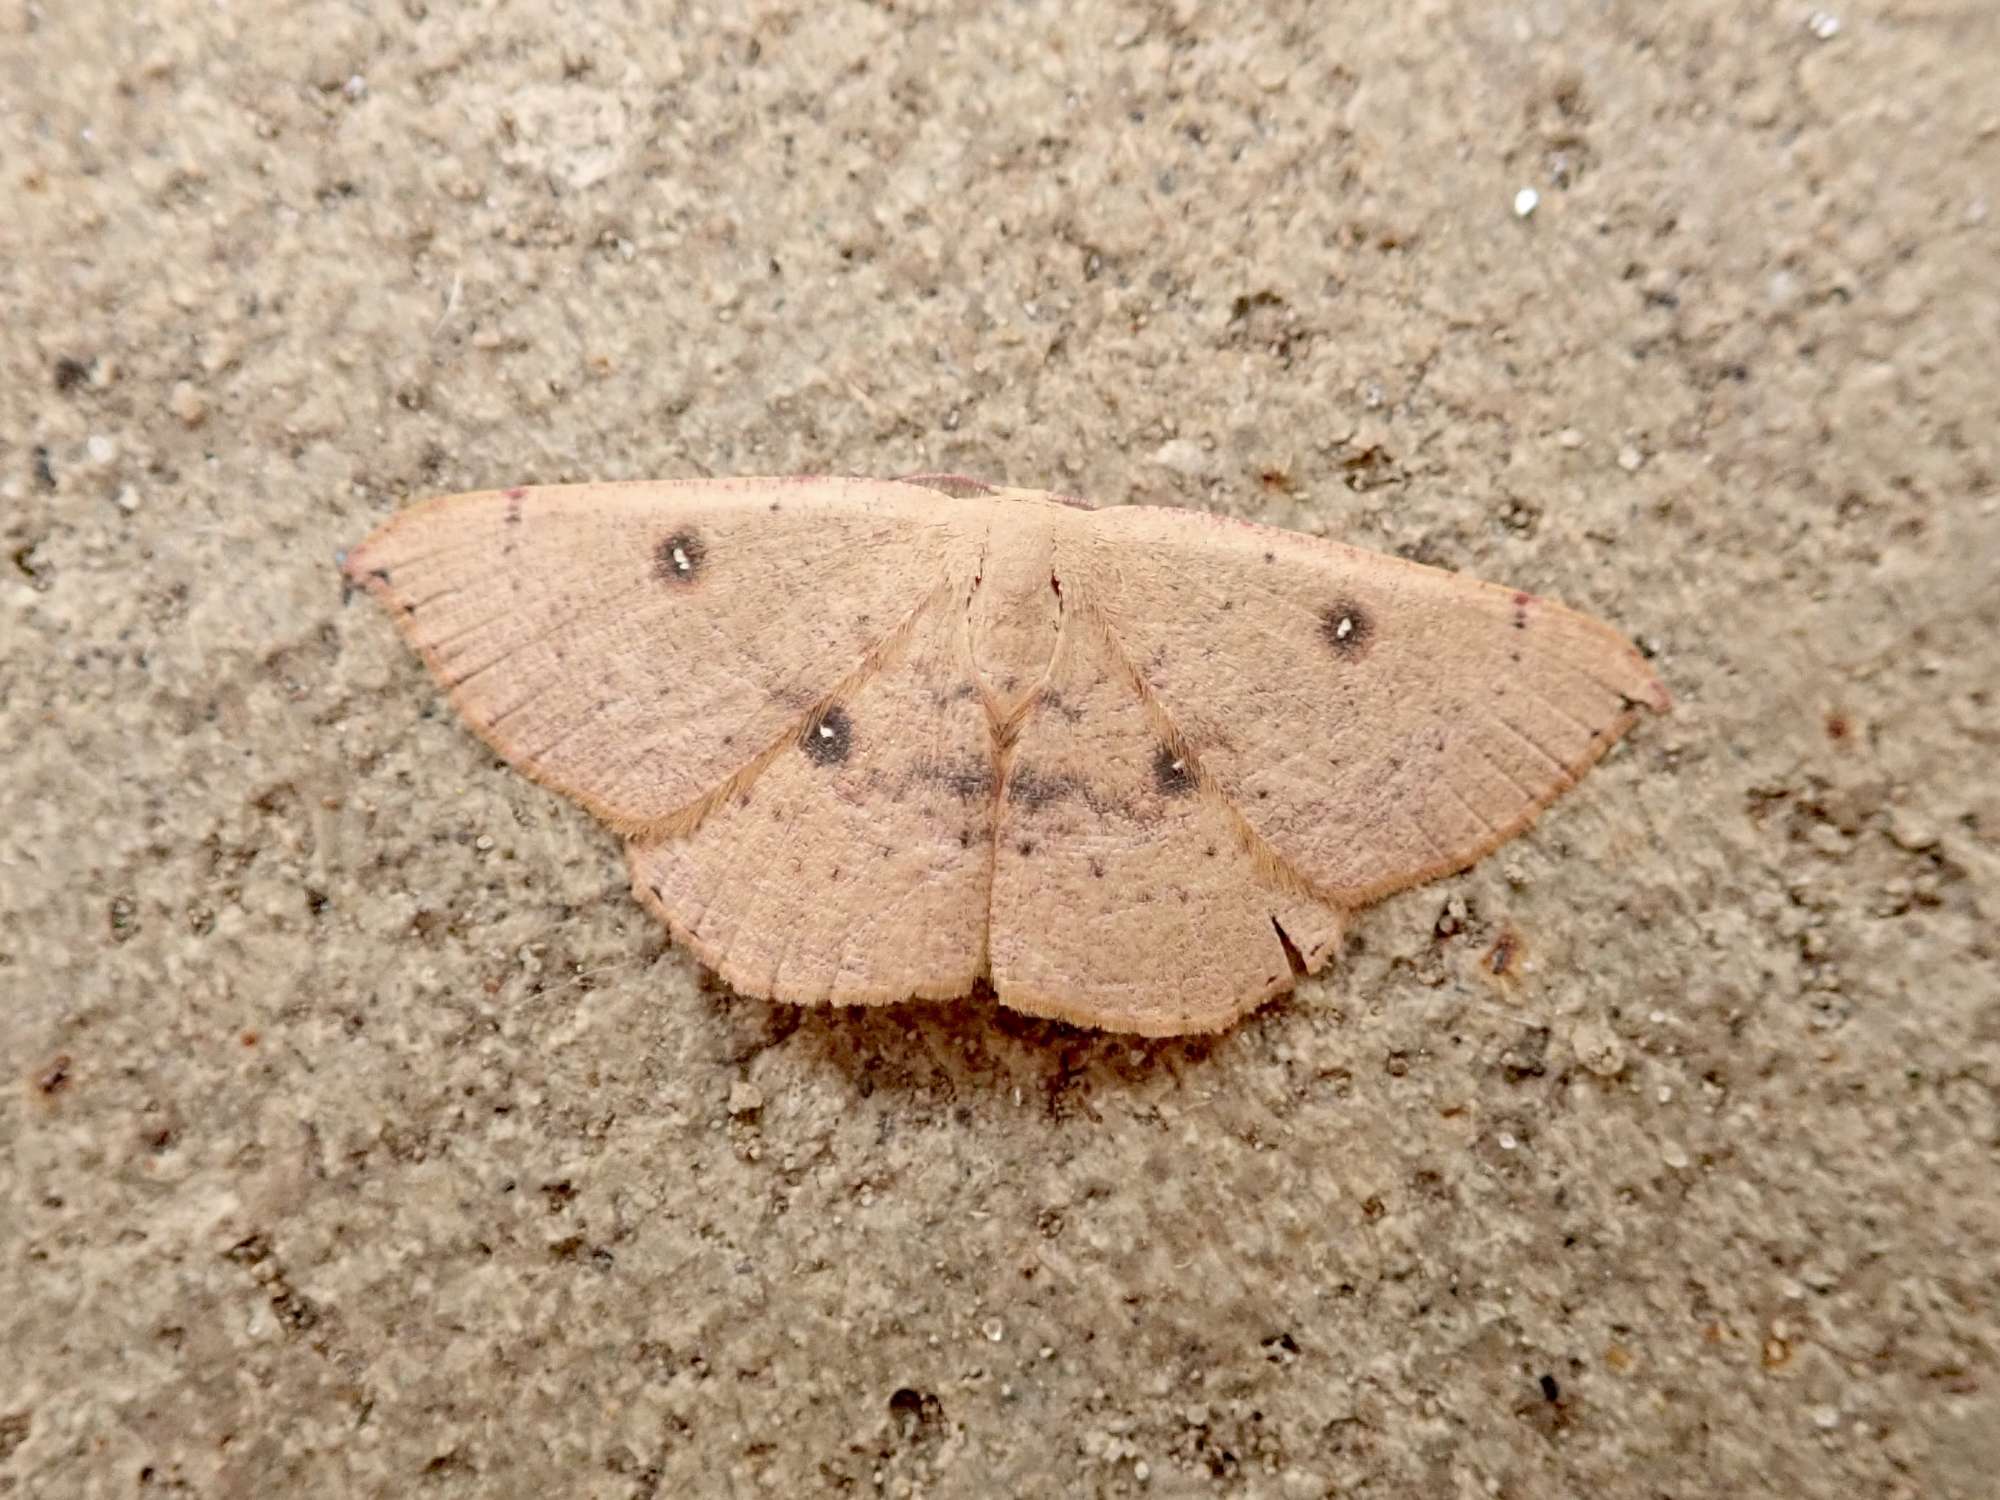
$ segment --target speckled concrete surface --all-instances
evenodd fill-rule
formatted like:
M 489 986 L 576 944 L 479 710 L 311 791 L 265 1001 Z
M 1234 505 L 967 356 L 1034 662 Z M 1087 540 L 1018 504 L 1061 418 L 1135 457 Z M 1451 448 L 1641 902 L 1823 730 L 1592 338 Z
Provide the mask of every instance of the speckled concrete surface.
M 2000 700 L 1999 228 L 2000 26 L 1990 5 L 1715 4 L 1208 4 L 716 6 L 12 0 L 0 9 L 0 755 L 0 1049 L 12 1080 L 0 1117 L 0 1493 L 530 1495 L 1983 1496 L 2000 1466 Z M 1360 920 L 1337 972 L 1216 1041 L 1139 1045 L 959 1006 L 809 1015 L 716 992 L 629 899 L 615 840 L 484 753 L 374 609 L 342 600 L 332 556 L 412 497 L 512 481 L 919 468 L 1223 510 L 1460 567 L 1603 613 L 1645 641 L 1678 698 L 1530 834 L 1466 876 L 1393 900 Z

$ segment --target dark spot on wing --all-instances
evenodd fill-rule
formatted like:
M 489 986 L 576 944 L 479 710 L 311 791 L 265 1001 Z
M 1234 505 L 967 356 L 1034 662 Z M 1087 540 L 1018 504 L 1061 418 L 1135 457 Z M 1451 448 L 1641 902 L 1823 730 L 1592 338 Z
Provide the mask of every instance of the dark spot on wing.
M 507 502 L 504 518 L 505 523 L 509 525 L 519 525 L 522 518 L 522 503 L 526 489 L 517 486 L 508 489 L 504 493 Z
M 960 683 L 950 689 L 938 688 L 932 692 L 931 699 L 933 706 L 939 709 L 945 709 L 956 703 L 976 697 L 976 689 L 968 683 Z
M 1824 730 L 1828 740 L 1838 743 L 1847 740 L 1853 732 L 1851 723 L 1846 713 L 1836 710 L 1827 713 L 1824 722 Z
M 1326 644 L 1342 659 L 1352 661 L 1360 660 L 1371 646 L 1377 631 L 1372 614 L 1355 601 L 1342 598 L 1327 606 L 1321 613 L 1321 635 Z
M 1513 597 L 1513 626 L 1517 629 L 1525 629 L 1528 621 L 1528 610 L 1534 598 L 1526 592 L 1516 592 Z
M 1183 757 L 1177 754 L 1172 747 L 1162 744 L 1156 751 L 1152 765 L 1153 780 L 1157 791 L 1166 796 L 1180 796 L 1189 794 L 1194 788 L 1195 782 L 1193 773 Z
M 1018 845 L 1018 852 L 1024 857 L 1033 856 L 1036 845 L 1030 840 L 1022 840 Z
M 694 583 L 705 569 L 706 547 L 699 535 L 689 530 L 668 535 L 656 548 L 654 558 L 654 571 L 656 578 L 668 583 L 686 585 Z
M 992 771 L 988 765 L 975 759 L 951 765 L 930 761 L 919 762 L 916 775 L 943 787 L 962 800 L 982 799 L 990 795 L 993 783 Z
M 1263 555 L 1263 561 L 1267 564 L 1271 564 L 1275 562 L 1275 553 L 1272 551 L 1266 551 Z
M 1059 692 L 1053 689 L 1046 689 L 1039 695 L 1038 702 L 1039 706 L 1056 713 L 1069 723 L 1076 723 L 1082 719 L 1084 711 L 1081 707 L 1068 703 Z
M 810 760 L 821 766 L 844 764 L 849 758 L 852 740 L 852 725 L 846 712 L 837 704 L 827 708 L 824 713 L 808 721 L 800 737 L 800 747 Z
M 1006 792 L 1008 801 L 1023 809 L 1031 811 L 1040 809 L 1074 794 L 1077 786 L 1071 777 L 1043 775 L 1027 765 L 1016 767 L 1008 781 Z
M 376 568 L 371 570 L 369 576 L 385 586 L 391 585 L 391 572 L 385 568 Z

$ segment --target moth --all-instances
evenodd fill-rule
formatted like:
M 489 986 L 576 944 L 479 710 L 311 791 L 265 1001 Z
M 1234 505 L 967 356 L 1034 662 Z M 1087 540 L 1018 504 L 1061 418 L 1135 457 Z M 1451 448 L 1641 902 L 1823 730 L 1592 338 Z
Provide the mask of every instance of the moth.
M 1521 830 L 1667 693 L 1643 657 L 1613 628 L 1541 597 L 1311 536 L 1173 507 L 1109 507 L 942 474 L 900 479 L 730 479 L 516 488 L 441 498 L 400 513 L 345 557 L 346 577 L 384 603 L 470 727 L 513 767 L 581 803 L 624 838 L 635 897 L 737 992 L 804 1004 L 870 1004 L 965 995 L 985 981 L 1003 1005 L 1088 1026 L 1159 1036 L 1218 1030 L 1328 963 L 1352 912 L 1394 891 L 1463 869 Z

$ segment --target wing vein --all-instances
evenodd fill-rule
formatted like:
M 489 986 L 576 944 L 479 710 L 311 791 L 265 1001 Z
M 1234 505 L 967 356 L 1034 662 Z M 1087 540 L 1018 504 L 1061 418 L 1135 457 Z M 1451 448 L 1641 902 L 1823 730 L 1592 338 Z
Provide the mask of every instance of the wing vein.
M 1150 717 L 1165 730 L 1167 740 L 1179 754 L 1193 759 L 1199 773 L 1200 761 L 1116 633 L 1115 625 L 1104 611 L 1093 603 L 1089 612 L 1125 671 Z M 1303 893 L 1324 902 L 1327 898 L 1296 864 L 1278 851 L 1223 790 L 1205 777 L 1200 779 L 1229 815 L 1239 834 L 1259 857 Z
M 867 682 L 886 662 L 890 654 L 910 638 L 922 617 L 953 589 L 955 581 L 949 577 L 930 591 L 865 653 L 859 665 L 822 696 L 713 789 L 645 825 L 643 833 L 684 837 L 699 828 L 713 810 L 730 796 L 749 790 L 790 743 L 795 741 L 808 723 Z M 614 774 L 621 775 L 653 749 L 646 745 L 617 765 Z
M 1630 701 L 1630 696 L 1623 687 L 1587 669 L 1566 655 L 1547 650 L 1537 650 L 1531 653 L 1537 664 L 1558 667 L 1583 680 L 1615 701 L 1621 704 Z
M 1514 788 L 1527 806 L 1534 806 L 1538 800 L 1535 794 L 1516 777 L 1507 767 L 1486 751 L 1475 739 L 1472 743 L 1475 750 L 1486 763 L 1506 782 Z
M 1422 838 L 1431 848 L 1441 863 L 1448 866 L 1457 858 L 1440 843 L 1420 817 L 1399 796 L 1393 803 L 1399 814 Z
M 1545 760 L 1558 772 L 1559 786 L 1569 784 L 1574 778 L 1568 765 L 1539 742 L 1496 710 L 1490 711 L 1490 718 L 1532 749 Z M 1536 801 L 1544 800 L 1537 796 Z
M 414 615 L 420 610 L 428 609 L 440 601 L 466 591 L 464 585 L 454 585 L 430 594 L 419 600 L 407 600 L 403 601 L 405 615 Z
M 1500 835 L 1500 828 L 1484 815 L 1458 788 L 1455 782 L 1448 777 L 1440 777 L 1440 781 L 1446 788 L 1488 833 L 1498 839 Z
M 1554 714 L 1566 720 L 1588 737 L 1594 739 L 1596 735 L 1596 731 L 1556 701 L 1535 687 L 1531 680 L 1524 680 L 1521 686 Z

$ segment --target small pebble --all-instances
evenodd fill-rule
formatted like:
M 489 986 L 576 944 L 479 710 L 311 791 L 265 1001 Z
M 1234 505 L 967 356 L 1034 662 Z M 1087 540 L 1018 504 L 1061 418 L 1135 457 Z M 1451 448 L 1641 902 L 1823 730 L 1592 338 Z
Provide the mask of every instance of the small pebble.
M 1938 831 L 1915 813 L 1903 808 L 1891 810 L 1889 821 L 1890 838 L 1900 847 L 1911 852 L 1923 852 L 1936 846 L 1939 841 Z
M 1822 41 L 1830 40 L 1838 34 L 1841 28 L 1841 22 L 1837 15 L 1821 10 L 1815 10 L 1808 15 L 1807 22 L 1808 28 L 1816 38 Z
M 1775 309 L 1786 312 L 1795 309 L 1800 305 L 1805 288 L 1799 277 L 1789 270 L 1780 268 L 1768 277 L 1765 289 L 1766 300 Z
M 1583 434 L 1577 429 L 1570 427 L 1562 430 L 1558 435 L 1558 442 L 1561 447 L 1568 450 L 1580 449 L 1583 445 L 1585 440 Z
M 1539 194 L 1533 187 L 1523 187 L 1516 194 L 1513 200 L 1513 210 L 1517 217 L 1524 219 L 1532 215 L 1539 203 Z
M 1644 462 L 1643 454 L 1635 446 L 1627 445 L 1621 448 L 1617 457 L 1618 466 L 1628 473 L 1637 471 Z
M 729 1113 L 736 1116 L 743 1116 L 756 1113 L 763 1108 L 765 1100 L 760 1088 L 746 1080 L 739 1079 L 731 1085 L 727 1103 Z
M 1199 474 L 1204 466 L 1204 457 L 1201 449 L 1192 441 L 1182 438 L 1176 438 L 1162 444 L 1153 454 L 1153 461 L 1161 466 L 1189 476 Z
M 1690 1158 L 1684 1147 L 1673 1141 L 1664 1141 L 1661 1147 L 1661 1157 L 1666 1165 L 1677 1170 L 1686 1168 L 1690 1163 Z
M 1004 1326 L 998 1318 L 990 1318 L 983 1325 L 983 1332 L 988 1341 L 998 1343 L 1004 1339 Z
M 175 383 L 170 394 L 168 403 L 171 414 L 189 428 L 199 426 L 207 416 L 206 400 L 195 386 L 186 380 Z
M 1579 1024 L 1572 1033 L 1571 1044 L 1579 1062 L 1592 1073 L 1602 1077 L 1615 1077 L 1625 1067 L 1625 1055 L 1622 1043 L 1615 1033 L 1602 1021 L 1590 1020 Z

